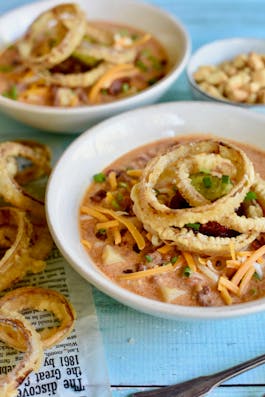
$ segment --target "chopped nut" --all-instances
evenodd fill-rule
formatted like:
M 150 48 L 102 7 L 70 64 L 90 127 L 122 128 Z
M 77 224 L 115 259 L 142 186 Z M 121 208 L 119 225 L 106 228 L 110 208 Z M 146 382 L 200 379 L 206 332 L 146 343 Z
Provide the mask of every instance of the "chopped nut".
M 217 98 L 228 99 L 234 102 L 254 104 L 257 103 L 265 103 L 265 54 L 259 54 L 255 52 L 251 52 L 248 54 L 239 54 L 229 61 L 225 61 L 217 65 L 210 65 L 200 66 L 193 76 L 201 89 L 207 93 Z
M 264 69 L 264 63 L 261 56 L 259 54 L 252 52 L 249 55 L 248 61 L 248 65 L 254 70 L 259 70 Z
M 248 97 L 248 92 L 242 89 L 238 88 L 228 92 L 227 96 L 230 100 L 238 102 L 245 102 Z
M 214 71 L 216 68 L 212 66 L 200 66 L 196 72 L 195 72 L 193 76 L 196 82 L 199 82 L 197 83 L 204 81 L 212 71 Z
M 261 87 L 265 87 L 265 69 L 263 69 L 261 70 L 256 71 L 253 73 L 252 80 L 255 82 L 259 83 Z
M 224 82 L 228 79 L 227 75 L 222 71 L 218 70 L 220 71 L 216 71 L 209 73 L 205 80 L 210 84 L 217 85 L 218 85 Z

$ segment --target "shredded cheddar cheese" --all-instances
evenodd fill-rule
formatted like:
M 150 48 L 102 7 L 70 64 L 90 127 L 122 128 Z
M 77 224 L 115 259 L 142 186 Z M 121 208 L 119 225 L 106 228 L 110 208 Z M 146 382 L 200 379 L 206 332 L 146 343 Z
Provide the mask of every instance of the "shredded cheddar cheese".
M 142 173 L 142 170 L 140 169 L 130 169 L 126 171 L 126 172 L 128 176 L 137 177 L 141 177 Z
M 240 283 L 239 287 L 239 291 L 240 295 L 242 295 L 244 294 L 247 287 L 249 283 L 255 272 L 255 268 L 252 264 L 251 266 L 244 275 Z
M 118 227 L 114 227 L 113 229 L 114 241 L 115 245 L 117 245 L 121 243 L 121 235 L 120 231 Z
M 120 222 L 121 223 L 126 226 L 129 231 L 136 242 L 137 246 L 141 251 L 145 246 L 145 242 L 144 238 L 133 223 L 128 219 L 124 216 L 118 214 L 114 211 L 110 209 L 104 208 L 99 206 L 95 206 L 94 209 L 106 215 L 109 215 Z
M 175 270 L 177 266 L 176 265 L 168 264 L 167 265 L 161 266 L 158 267 L 145 270 L 132 273 L 119 275 L 118 278 L 120 280 L 133 280 L 141 278 L 146 277 L 152 276 Z
M 99 94 L 101 90 L 101 89 L 109 87 L 114 80 L 117 79 L 124 77 L 129 77 L 134 75 L 139 74 L 139 70 L 137 68 L 130 64 L 117 64 L 110 69 L 105 72 L 94 85 L 91 89 L 89 93 L 89 101 L 92 103 L 96 103 L 98 100 Z
M 235 286 L 230 280 L 225 277 L 221 276 L 219 279 L 218 286 L 218 290 L 222 290 L 222 287 L 225 287 L 227 290 L 232 292 L 236 294 L 237 295 L 239 295 L 239 287 Z
M 187 252 L 182 252 L 183 255 L 186 261 L 192 272 L 196 272 L 197 269 L 196 266 L 193 256 L 192 257 L 191 253 Z
M 82 239 L 81 242 L 86 248 L 90 250 L 92 247 L 91 243 L 89 241 Z
M 222 297 L 224 301 L 227 305 L 231 305 L 232 303 L 232 298 L 229 293 L 226 287 L 222 286 L 220 288 L 220 292 Z
M 104 222 L 108 221 L 108 218 L 104 215 L 102 214 L 98 211 L 93 208 L 88 207 L 84 206 L 82 206 L 81 209 L 81 213 L 83 213 L 89 215 L 102 222 Z
M 117 188 L 117 182 L 116 173 L 115 171 L 111 171 L 109 174 L 108 178 L 112 192 L 113 191 Z
M 252 266 L 255 261 L 257 261 L 258 258 L 262 257 L 265 253 L 265 245 L 263 245 L 248 257 L 245 262 L 243 262 L 239 269 L 237 271 L 232 278 L 232 280 L 231 280 L 235 285 L 239 285 L 240 282 L 244 276 Z
M 106 222 L 103 222 L 97 223 L 95 227 L 96 231 L 100 230 L 101 229 L 107 229 L 117 227 L 119 226 L 119 221 L 117 220 L 110 220 Z

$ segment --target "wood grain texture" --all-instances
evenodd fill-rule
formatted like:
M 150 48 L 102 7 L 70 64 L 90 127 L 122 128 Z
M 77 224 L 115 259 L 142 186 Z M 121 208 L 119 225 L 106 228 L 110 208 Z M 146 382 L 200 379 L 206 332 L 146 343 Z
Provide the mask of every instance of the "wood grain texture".
M 140 313 L 126 307 L 94 289 L 94 297 L 105 349 L 113 397 L 127 397 L 130 393 L 150 387 L 167 385 L 216 372 L 265 352 L 265 342 L 264 331 L 265 313 L 232 320 L 209 321 L 203 322 L 171 321 L 153 317 Z M 183 21 L 191 37 L 193 51 L 202 45 L 213 40 L 230 37 L 264 37 L 265 0 L 145 0 L 151 4 L 157 5 Z M 212 392 L 210 397 L 262 397 L 265 393 L 265 368 L 262 366 L 230 380 Z M 28 137 L 38 137 L 43 141 L 51 141 L 57 156 L 66 148 L 73 138 L 67 136 L 53 137 L 44 134 L 38 135 L 38 131 L 25 126 L 0 114 L 0 140 L 13 136 Z M 178 100 L 192 100 L 184 72 L 181 77 L 169 90 L 160 101 L 164 102 Z M 16 7 L 31 2 L 27 0 L 1 0 L 0 5 L 0 14 Z

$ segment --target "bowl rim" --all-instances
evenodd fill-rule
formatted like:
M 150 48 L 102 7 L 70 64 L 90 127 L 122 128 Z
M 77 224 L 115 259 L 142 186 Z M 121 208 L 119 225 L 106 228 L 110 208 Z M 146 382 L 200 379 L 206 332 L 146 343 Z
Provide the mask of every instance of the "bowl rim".
M 85 114 L 90 113 L 94 114 L 94 112 L 103 113 L 114 110 L 119 107 L 123 108 L 123 107 L 127 108 L 136 101 L 142 102 L 154 92 L 158 89 L 162 90 L 175 81 L 178 76 L 184 71 L 191 53 L 191 40 L 189 32 L 182 21 L 174 15 L 155 5 L 136 0 L 123 0 L 124 5 L 129 4 L 149 10 L 156 13 L 166 19 L 172 22 L 179 31 L 181 39 L 183 43 L 183 58 L 178 58 L 169 71 L 163 78 L 153 85 L 138 93 L 109 103 L 93 105 L 79 106 L 73 108 L 65 107 L 44 106 L 40 105 L 29 104 L 13 100 L 0 95 L 0 105 L 26 112 L 39 113 L 57 115 L 65 115 L 65 110 L 71 111 L 71 114 Z M 14 8 L 0 16 L 0 22 L 18 12 L 25 12 L 47 5 L 47 9 L 57 4 L 64 3 L 66 0 L 41 0 L 40 2 L 27 4 Z
M 204 44 L 195 50 L 191 55 L 187 64 L 185 71 L 186 76 L 190 85 L 200 94 L 210 101 L 213 101 L 240 107 L 247 109 L 253 109 L 257 107 L 265 109 L 265 105 L 261 104 L 251 104 L 234 102 L 224 98 L 218 98 L 202 90 L 199 86 L 195 81 L 192 75 L 191 71 L 193 62 L 195 58 L 200 52 L 221 44 L 244 43 L 244 42 L 249 43 L 253 42 L 260 43 L 264 43 L 264 54 L 265 52 L 265 38 L 238 37 L 231 37 L 233 38 L 216 39 L 218 40 L 211 41 Z
M 64 152 L 55 166 L 49 179 L 46 194 L 46 212 L 49 228 L 52 235 L 57 246 L 67 261 L 72 265 L 74 269 L 97 288 L 111 297 L 124 304 L 137 310 L 160 317 L 177 320 L 215 320 L 231 318 L 253 314 L 265 310 L 265 297 L 254 301 L 229 306 L 211 307 L 202 307 L 175 305 L 163 302 L 153 300 L 133 293 L 119 286 L 110 280 L 101 272 L 93 269 L 94 265 L 86 270 L 75 261 L 64 246 L 57 235 L 57 231 L 53 228 L 52 213 L 52 196 L 55 192 L 51 188 L 55 188 L 54 182 L 58 170 L 71 153 L 72 153 L 86 141 L 88 136 L 97 134 L 99 130 L 112 121 L 118 121 L 122 117 L 130 117 L 131 114 L 137 117 L 137 113 L 154 109 L 166 109 L 168 103 L 162 103 L 128 111 L 120 115 L 114 116 L 106 120 L 87 130 L 73 141 Z M 169 103 L 172 106 L 195 106 L 199 107 L 201 111 L 205 108 L 217 108 L 226 110 L 243 116 L 247 114 L 248 119 L 258 120 L 265 124 L 265 119 L 263 115 L 253 112 L 247 111 L 239 107 L 233 106 L 227 104 L 198 101 L 194 102 L 190 101 L 178 101 Z

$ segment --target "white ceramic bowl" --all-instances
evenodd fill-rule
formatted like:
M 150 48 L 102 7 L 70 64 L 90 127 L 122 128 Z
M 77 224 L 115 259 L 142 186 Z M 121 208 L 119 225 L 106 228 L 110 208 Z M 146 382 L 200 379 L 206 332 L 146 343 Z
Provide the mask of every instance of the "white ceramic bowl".
M 168 53 L 170 64 L 170 71 L 167 76 L 151 87 L 136 95 L 108 104 L 63 109 L 61 108 L 38 106 L 22 103 L 0 96 L 0 110 L 14 118 L 24 123 L 44 130 L 67 133 L 75 133 L 80 132 L 101 120 L 129 109 L 152 103 L 159 99 L 180 75 L 187 63 L 190 52 L 190 39 L 182 23 L 158 8 L 142 3 L 131 0 L 117 0 L 113 1 L 107 0 L 75 0 L 87 14 L 89 19 L 105 20 L 132 26 L 151 33 L 160 41 Z M 33 20 L 43 11 L 65 0 L 46 0 L 19 8 L 0 17 L 0 48 L 4 47 L 21 35 Z
M 259 53 L 265 54 L 265 39 L 239 38 L 228 38 L 230 39 L 219 40 L 209 43 L 201 47 L 191 56 L 187 66 L 187 75 L 191 91 L 194 98 L 200 100 L 212 101 L 226 103 L 243 107 L 260 112 L 265 112 L 265 105 L 255 105 L 242 104 L 217 98 L 207 93 L 201 89 L 195 81 L 193 77 L 194 72 L 198 69 L 199 66 L 206 65 L 216 65 L 226 60 L 230 60 L 239 54 L 246 53 L 253 51 Z
M 154 315 L 174 319 L 212 319 L 227 318 L 257 312 L 265 309 L 265 298 L 253 302 L 230 306 L 216 307 L 187 307 L 155 301 L 142 297 L 122 288 L 105 277 L 89 258 L 80 241 L 78 218 L 79 207 L 84 194 L 94 175 L 122 154 L 136 147 L 158 139 L 190 133 L 213 133 L 219 136 L 255 144 L 265 149 L 265 120 L 264 116 L 240 108 L 227 105 L 202 102 L 175 102 L 156 105 L 123 113 L 99 124 L 78 137 L 68 148 L 57 163 L 49 180 L 46 199 L 46 210 L 48 222 L 51 232 L 58 247 L 68 262 L 87 280 L 93 284 L 99 289 L 122 303 L 141 311 Z

